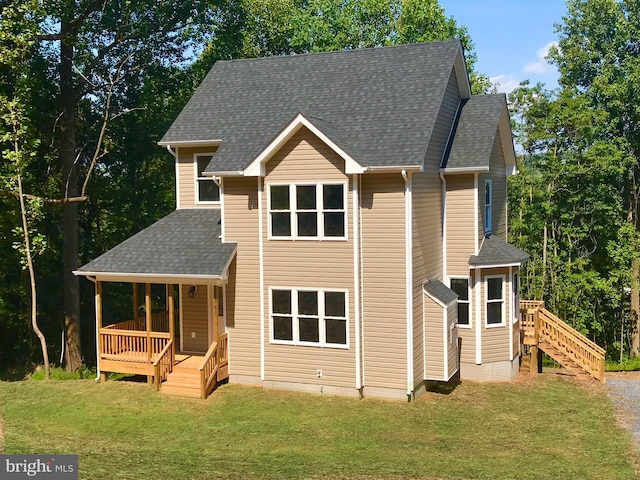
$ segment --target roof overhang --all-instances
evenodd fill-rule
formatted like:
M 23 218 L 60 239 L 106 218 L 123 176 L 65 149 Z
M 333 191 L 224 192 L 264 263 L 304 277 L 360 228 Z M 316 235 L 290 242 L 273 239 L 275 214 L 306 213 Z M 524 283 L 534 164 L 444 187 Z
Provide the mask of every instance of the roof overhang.
M 303 127 L 307 128 L 345 161 L 345 172 L 348 174 L 356 174 L 363 173 L 367 169 L 356 161 L 326 135 L 310 120 L 300 113 L 281 131 L 243 171 L 243 176 L 265 176 L 266 172 L 265 166 L 268 160 L 289 140 L 293 137 L 293 135 Z
M 510 263 L 490 264 L 485 265 L 481 264 L 475 264 L 469 263 L 470 268 L 475 269 L 489 269 L 496 268 L 517 267 L 521 267 L 525 263 L 528 261 L 524 260 L 526 261 Z
M 440 172 L 446 175 L 464 174 L 487 173 L 490 171 L 489 166 L 475 166 L 471 167 L 464 167 L 450 168 L 444 167 L 446 168 L 440 168 Z
M 166 284 L 172 283 L 181 284 L 185 284 L 222 285 L 227 284 L 229 268 L 237 252 L 237 246 L 230 256 L 220 275 L 179 274 L 172 274 L 141 272 L 120 272 L 86 271 L 76 270 L 71 272 L 76 276 L 92 277 L 98 281 L 151 283 Z

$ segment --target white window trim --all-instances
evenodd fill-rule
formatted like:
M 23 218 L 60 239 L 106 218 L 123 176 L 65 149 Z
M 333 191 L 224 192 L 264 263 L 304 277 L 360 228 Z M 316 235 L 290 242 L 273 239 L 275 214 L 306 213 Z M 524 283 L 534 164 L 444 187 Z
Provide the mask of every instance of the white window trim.
M 472 329 L 472 321 L 471 300 L 472 296 L 471 281 L 471 277 L 462 275 L 451 275 L 447 278 L 449 278 L 449 288 L 451 288 L 451 280 L 458 279 L 462 279 L 467 280 L 468 288 L 468 300 L 464 301 L 463 299 L 462 301 L 458 299 L 456 303 L 462 302 L 465 303 L 465 302 L 469 305 L 469 309 L 468 313 L 469 317 L 469 324 L 459 324 L 456 320 L 456 324 L 459 328 L 468 329 Z
M 485 303 L 484 313 L 485 319 L 485 328 L 495 328 L 502 327 L 506 326 L 506 298 L 505 294 L 506 282 L 506 277 L 503 273 L 498 275 L 487 275 L 484 277 Z M 496 303 L 501 302 L 503 306 L 501 316 L 501 323 L 489 324 L 488 319 L 487 308 L 489 303 Z M 502 278 L 502 291 L 500 300 L 488 300 L 488 294 L 489 289 L 488 287 L 488 283 L 490 279 L 494 279 L 497 278 Z
M 198 177 L 198 157 L 203 156 L 209 156 L 213 157 L 215 154 L 215 152 L 201 152 L 193 154 L 194 181 L 194 203 L 197 205 L 220 205 L 222 201 L 201 201 L 199 198 L 199 185 L 201 180 L 205 180 L 213 182 L 213 177 Z M 219 185 L 219 193 L 221 199 L 222 197 L 222 190 Z
M 349 321 L 349 290 L 340 289 L 303 288 L 274 286 L 269 288 L 269 326 L 270 330 L 269 335 L 271 344 L 317 347 L 321 348 L 350 349 Z M 319 343 L 299 341 L 298 291 L 308 292 L 316 292 L 318 295 L 318 310 L 319 332 Z M 346 344 L 326 343 L 326 336 L 325 319 L 344 319 L 341 317 L 329 317 L 325 316 L 324 293 L 343 293 L 345 296 L 345 314 Z M 284 290 L 291 292 L 293 341 L 274 339 L 272 290 Z
M 519 309 L 520 291 L 520 278 L 519 271 L 517 271 L 512 274 L 511 279 L 511 285 L 512 307 L 512 323 L 514 324 L 519 321 L 519 315 L 520 307 Z M 516 288 L 516 282 L 514 281 L 517 277 L 517 291 Z
M 347 206 L 348 196 L 348 183 L 339 181 L 323 181 L 325 182 L 275 183 L 268 184 L 267 193 L 268 229 L 268 240 L 274 240 L 339 241 L 348 241 L 348 210 Z M 323 205 L 323 185 L 341 185 L 343 188 L 343 210 L 324 210 Z M 302 236 L 297 234 L 297 222 L 296 213 L 305 211 L 317 213 L 317 236 Z M 344 214 L 344 236 L 339 237 L 335 236 L 324 236 L 324 212 L 339 212 Z M 315 186 L 316 190 L 316 210 L 298 210 L 297 205 L 296 188 L 299 186 Z M 287 236 L 275 236 L 272 232 L 272 227 L 271 214 L 274 212 L 288 212 L 290 216 L 290 221 L 291 235 Z M 289 187 L 289 210 L 271 210 L 271 188 L 275 186 Z
M 483 192 L 484 214 L 484 230 L 486 234 L 492 231 L 492 201 L 493 197 L 492 184 L 492 179 L 485 179 L 485 188 Z M 486 192 L 488 186 L 489 192 L 489 201 L 487 204 L 486 197 Z

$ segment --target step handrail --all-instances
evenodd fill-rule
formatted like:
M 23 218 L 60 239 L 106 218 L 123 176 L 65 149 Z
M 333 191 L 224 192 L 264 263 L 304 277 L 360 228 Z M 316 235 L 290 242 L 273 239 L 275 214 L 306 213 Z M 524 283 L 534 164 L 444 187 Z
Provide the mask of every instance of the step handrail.
M 219 367 L 218 342 L 213 342 L 210 346 L 198 370 L 200 371 L 200 381 L 201 399 L 206 399 L 212 387 L 216 380 Z
M 170 339 L 153 363 L 155 374 L 156 389 L 160 390 L 162 381 L 167 380 L 168 374 L 173 371 L 173 339 Z

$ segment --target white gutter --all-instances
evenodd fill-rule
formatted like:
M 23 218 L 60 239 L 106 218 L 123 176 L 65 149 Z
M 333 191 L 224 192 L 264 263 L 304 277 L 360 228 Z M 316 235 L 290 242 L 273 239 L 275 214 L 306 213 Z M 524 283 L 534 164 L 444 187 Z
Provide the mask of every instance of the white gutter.
M 366 386 L 366 374 L 364 361 L 365 355 L 365 346 L 364 338 L 365 334 L 364 323 L 364 291 L 361 285 L 360 292 L 360 307 L 362 320 L 360 338 L 361 358 L 360 356 L 361 366 L 362 386 Z M 362 249 L 363 249 L 361 236 L 358 240 L 358 249 L 360 261 L 359 270 L 360 279 L 364 279 L 363 254 Z M 362 213 L 361 202 L 358 205 L 358 214 L 359 220 L 358 224 L 359 232 L 363 232 L 362 225 Z M 358 174 L 358 190 L 362 192 L 362 176 Z
M 405 169 L 401 173 L 405 183 L 405 264 L 406 286 L 406 325 L 407 347 L 407 396 L 412 395 L 414 389 L 413 360 L 413 303 L 412 286 L 413 282 L 412 275 L 412 186 L 411 177 Z
M 260 371 L 261 381 L 264 381 L 265 377 L 265 348 L 264 344 L 265 340 L 264 329 L 265 324 L 264 311 L 264 268 L 263 245 L 263 207 L 262 203 L 263 189 L 263 178 L 258 176 L 258 209 L 259 219 L 258 223 L 259 229 L 259 267 L 260 307 Z
M 370 166 L 366 168 L 366 171 L 373 172 L 400 172 L 404 179 L 408 172 L 418 172 L 422 170 L 422 166 L 410 165 L 394 165 L 392 166 Z
M 488 166 L 475 166 L 471 167 L 455 167 L 447 168 L 449 167 L 440 168 L 440 172 L 447 174 L 459 174 L 482 173 L 488 173 L 490 170 Z
M 359 188 L 358 190 L 359 177 L 355 174 L 353 175 L 352 200 L 353 216 L 354 268 L 353 272 L 354 276 L 354 298 L 355 326 L 356 384 L 356 390 L 362 389 L 361 360 L 361 349 L 360 326 L 361 321 L 360 304 L 360 257 L 359 253 L 360 235 L 359 223 L 360 219 L 359 212 Z
M 183 141 L 163 142 L 161 141 L 157 142 L 157 145 L 166 147 L 170 149 L 172 145 L 177 147 L 182 146 L 188 147 L 209 146 L 220 145 L 224 141 L 221 139 L 212 139 L 210 140 L 193 140 Z

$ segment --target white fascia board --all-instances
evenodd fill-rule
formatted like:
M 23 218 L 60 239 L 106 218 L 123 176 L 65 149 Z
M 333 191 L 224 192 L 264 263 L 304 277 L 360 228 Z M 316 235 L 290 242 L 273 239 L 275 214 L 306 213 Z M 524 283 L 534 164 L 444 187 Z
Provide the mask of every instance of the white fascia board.
M 477 166 L 473 167 L 465 167 L 449 168 L 445 167 L 440 169 L 440 172 L 445 175 L 463 174 L 482 173 L 487 173 L 490 171 L 489 166 Z
M 345 161 L 345 174 L 359 174 L 364 172 L 366 168 L 358 163 L 331 140 L 309 120 L 303 114 L 298 114 L 281 132 L 244 170 L 244 176 L 265 176 L 265 164 L 302 126 L 306 127 L 328 146 Z
M 221 276 L 204 275 L 164 274 L 132 273 L 108 272 L 96 272 L 74 271 L 72 273 L 77 276 L 84 276 L 88 277 L 93 276 L 98 281 L 102 281 L 121 282 L 128 283 L 136 281 L 143 281 L 146 283 L 190 283 L 199 282 L 202 284 L 223 284 L 227 280 Z
M 235 176 L 238 177 L 243 176 L 244 172 L 242 171 L 220 171 L 206 172 L 206 171 L 201 173 L 205 177 L 231 177 Z
M 213 146 L 219 145 L 222 143 L 222 139 L 212 139 L 210 140 L 200 140 L 178 141 L 173 141 L 163 142 L 161 141 L 157 142 L 157 145 L 171 148 L 174 147 L 190 147 Z
M 417 165 L 404 165 L 406 166 L 398 165 L 394 165 L 390 166 L 370 166 L 366 168 L 367 172 L 372 173 L 391 173 L 396 172 L 401 173 L 403 170 L 408 173 L 410 172 L 413 173 L 422 171 L 422 167 Z

